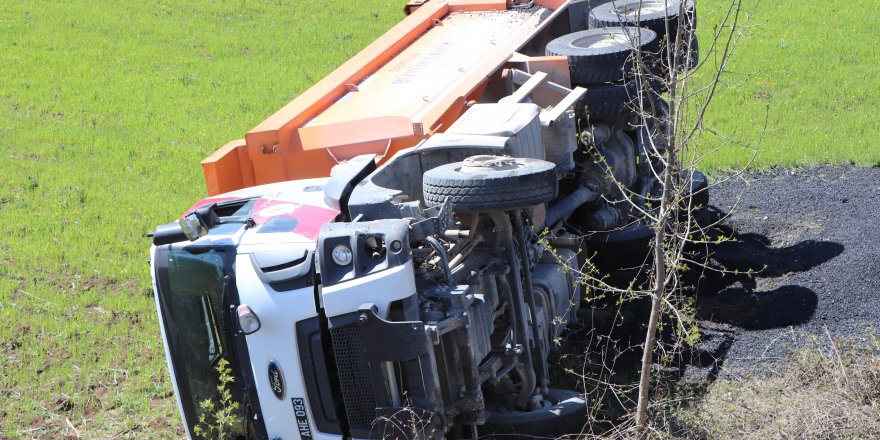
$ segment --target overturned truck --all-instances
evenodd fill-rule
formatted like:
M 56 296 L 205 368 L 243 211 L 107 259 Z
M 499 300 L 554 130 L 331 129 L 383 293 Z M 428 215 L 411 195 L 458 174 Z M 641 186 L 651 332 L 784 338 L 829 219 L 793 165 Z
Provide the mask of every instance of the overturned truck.
M 625 0 L 588 10 L 582 1 L 429 0 L 406 4 L 406 18 L 368 47 L 240 139 L 229 143 L 202 162 L 209 196 L 152 234 L 151 263 L 157 309 L 176 398 L 189 437 L 216 436 L 221 429 L 233 438 L 285 439 L 474 438 L 499 434 L 553 436 L 581 431 L 589 403 L 575 390 L 554 389 L 549 360 L 566 326 L 574 320 L 584 294 L 573 274 L 585 257 L 585 247 L 614 255 L 651 234 L 631 207 L 656 192 L 664 138 L 663 81 L 673 67 L 660 55 L 683 36 L 688 40 L 684 70 L 697 62 L 691 2 Z M 705 180 L 696 171 L 687 175 L 697 204 L 706 204 Z

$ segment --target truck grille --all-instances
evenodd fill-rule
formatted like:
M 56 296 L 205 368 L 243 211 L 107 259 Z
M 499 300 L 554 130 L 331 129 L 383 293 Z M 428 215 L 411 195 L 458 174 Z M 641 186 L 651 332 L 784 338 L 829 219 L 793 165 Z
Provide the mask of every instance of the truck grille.
M 354 428 L 369 429 L 376 416 L 375 408 L 376 404 L 371 383 L 369 366 L 364 355 L 364 345 L 360 327 L 357 323 L 331 329 L 331 334 L 334 354 L 339 376 L 346 413 L 350 427 Z

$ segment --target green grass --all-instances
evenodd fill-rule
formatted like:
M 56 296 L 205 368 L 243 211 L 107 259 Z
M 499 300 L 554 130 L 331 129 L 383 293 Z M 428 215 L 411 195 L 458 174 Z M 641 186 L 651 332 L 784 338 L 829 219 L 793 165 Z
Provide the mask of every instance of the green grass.
M 760 169 L 776 166 L 798 166 L 818 163 L 875 165 L 880 163 L 880 64 L 880 39 L 876 30 L 877 18 L 880 14 L 880 3 L 872 0 L 856 0 L 848 2 L 820 2 L 744 0 L 743 35 L 734 53 L 729 74 L 725 75 L 705 127 L 747 146 L 728 148 L 706 158 L 703 167 L 709 171 L 741 167 L 749 162 L 751 148 L 756 146 L 765 127 L 759 153 L 752 165 Z M 720 21 L 730 2 L 722 0 L 698 2 L 700 48 L 709 44 L 714 24 Z M 714 58 L 707 61 L 703 67 L 706 72 L 715 67 Z M 716 146 L 721 138 L 706 137 L 706 144 Z
M 151 297 L 145 232 L 173 218 L 205 193 L 199 161 L 219 146 L 243 134 L 400 19 L 402 1 L 174 1 L 116 2 L 77 0 L 60 2 L 7 0 L 0 7 L 0 324 L 0 438 L 55 438 L 80 435 L 86 438 L 175 438 L 181 436 Z M 758 166 L 849 162 L 880 163 L 877 126 L 880 80 L 876 33 L 871 19 L 879 12 L 875 0 L 817 3 L 788 1 L 764 2 L 752 12 L 764 27 L 752 31 L 736 56 L 736 70 L 754 75 L 732 80 L 720 95 L 709 125 L 725 134 L 753 141 L 769 104 L 768 128 Z M 705 166 L 721 170 L 742 163 L 743 152 L 734 150 L 710 157 Z M 716 16 L 709 5 L 722 2 L 713 0 L 700 8 L 704 36 Z
M 105 438 L 122 434 L 134 438 L 179 437 L 181 433 L 166 369 L 150 288 L 146 232 L 176 216 L 205 193 L 199 161 L 226 141 L 237 138 L 399 20 L 401 5 L 396 1 L 337 2 L 332 8 L 322 1 L 246 2 L 173 1 L 115 2 L 78 0 L 61 2 L 0 1 L 0 247 L 0 405 L 0 437 L 53 438 L 74 434 L 71 424 L 86 438 Z

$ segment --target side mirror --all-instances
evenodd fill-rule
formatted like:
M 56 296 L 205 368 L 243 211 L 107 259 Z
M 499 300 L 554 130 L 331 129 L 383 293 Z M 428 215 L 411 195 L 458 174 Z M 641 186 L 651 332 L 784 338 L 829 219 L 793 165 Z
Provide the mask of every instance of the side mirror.
M 200 207 L 191 213 L 181 218 L 178 222 L 185 235 L 190 241 L 194 241 L 208 234 L 209 230 L 221 223 L 219 218 L 214 211 L 216 204 L 213 204 Z
M 153 232 L 146 234 L 147 236 L 151 238 L 154 245 L 158 246 L 180 242 L 188 238 L 184 233 L 179 223 L 180 222 L 175 222 L 157 226 Z

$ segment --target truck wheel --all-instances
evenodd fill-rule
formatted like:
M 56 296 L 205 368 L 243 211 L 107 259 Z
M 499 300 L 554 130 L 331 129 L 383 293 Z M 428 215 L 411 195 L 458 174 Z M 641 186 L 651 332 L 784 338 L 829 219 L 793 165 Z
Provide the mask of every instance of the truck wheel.
M 697 210 L 705 208 L 709 205 L 709 192 L 708 181 L 705 175 L 699 171 L 695 170 L 685 170 L 685 179 L 689 181 L 689 185 L 688 192 L 682 201 L 683 207 L 687 208 L 689 206 L 693 209 Z
M 594 29 L 572 33 L 553 39 L 546 47 L 546 54 L 553 56 L 568 56 L 571 84 L 576 85 L 585 85 L 620 81 L 626 77 L 625 73 L 633 70 L 633 54 L 636 49 L 643 50 L 652 54 L 658 52 L 657 35 L 654 31 L 632 27 L 611 27 L 603 29 Z
M 586 91 L 580 103 L 585 107 L 587 117 L 592 120 L 616 117 L 637 112 L 639 102 L 638 98 L 641 90 L 646 103 L 651 99 L 656 99 L 664 90 L 663 83 L 650 79 L 643 83 L 640 91 L 639 83 L 635 80 L 614 84 L 591 85 L 586 87 Z
M 580 434 L 588 420 L 588 411 L 586 401 L 578 392 L 551 388 L 545 397 L 545 404 L 541 407 L 531 411 L 490 412 L 487 422 L 477 428 L 480 436 L 498 435 L 502 439 L 514 439 L 518 437 L 525 439 L 544 438 L 554 438 L 569 434 Z
M 690 0 L 671 1 L 667 0 L 621 0 L 603 4 L 591 10 L 589 18 L 590 29 L 623 26 L 637 26 L 654 31 L 661 46 L 661 62 L 663 58 L 662 54 L 669 39 L 673 38 L 677 35 L 680 24 L 684 24 L 683 32 L 686 36 L 696 28 L 696 16 L 694 10 L 694 2 Z M 696 35 L 692 36 L 691 45 L 694 49 L 690 58 L 681 60 L 676 64 L 681 66 L 681 70 L 687 70 L 694 67 L 698 58 L 696 51 Z M 683 5 L 685 12 L 684 17 L 679 17 Z M 667 20 L 669 33 L 667 35 Z
M 585 241 L 587 246 L 593 253 L 590 263 L 604 272 L 609 272 L 640 267 L 650 262 L 651 243 L 655 232 L 641 221 L 636 221 L 621 228 L 609 231 L 591 232 Z
M 696 35 L 694 35 L 691 42 L 691 51 L 689 59 L 687 61 L 686 66 L 687 70 L 695 68 L 699 63 L 699 50 L 698 39 Z
M 666 21 L 669 20 L 669 30 L 672 35 L 676 34 L 680 20 L 678 20 L 683 3 L 685 13 L 684 19 L 687 26 L 686 30 L 695 29 L 696 25 L 696 18 L 693 0 L 681 0 L 677 1 L 663 0 L 618 0 L 600 5 L 592 9 L 589 14 L 589 25 L 590 29 L 613 27 L 624 25 L 637 26 L 653 30 L 660 39 L 666 35 Z
M 651 250 L 650 245 L 654 237 L 654 230 L 639 220 L 621 228 L 609 231 L 589 232 L 585 241 L 586 245 L 594 254 L 591 263 L 602 270 L 608 272 L 628 268 L 636 268 L 650 262 Z M 710 203 L 708 179 L 701 171 L 687 169 L 684 176 L 690 183 L 686 193 L 682 195 L 681 208 L 686 210 L 689 205 L 693 210 L 691 213 L 698 224 L 706 224 L 707 216 L 710 212 L 706 209 Z M 684 221 L 686 213 L 682 212 L 680 219 Z
M 543 160 L 527 158 L 514 158 L 507 156 L 478 155 L 470 157 L 462 162 L 447 164 L 427 171 L 423 177 L 423 193 L 426 206 L 441 206 L 448 197 L 455 212 L 478 212 L 519 209 L 548 202 L 556 198 L 558 186 L 555 164 Z

